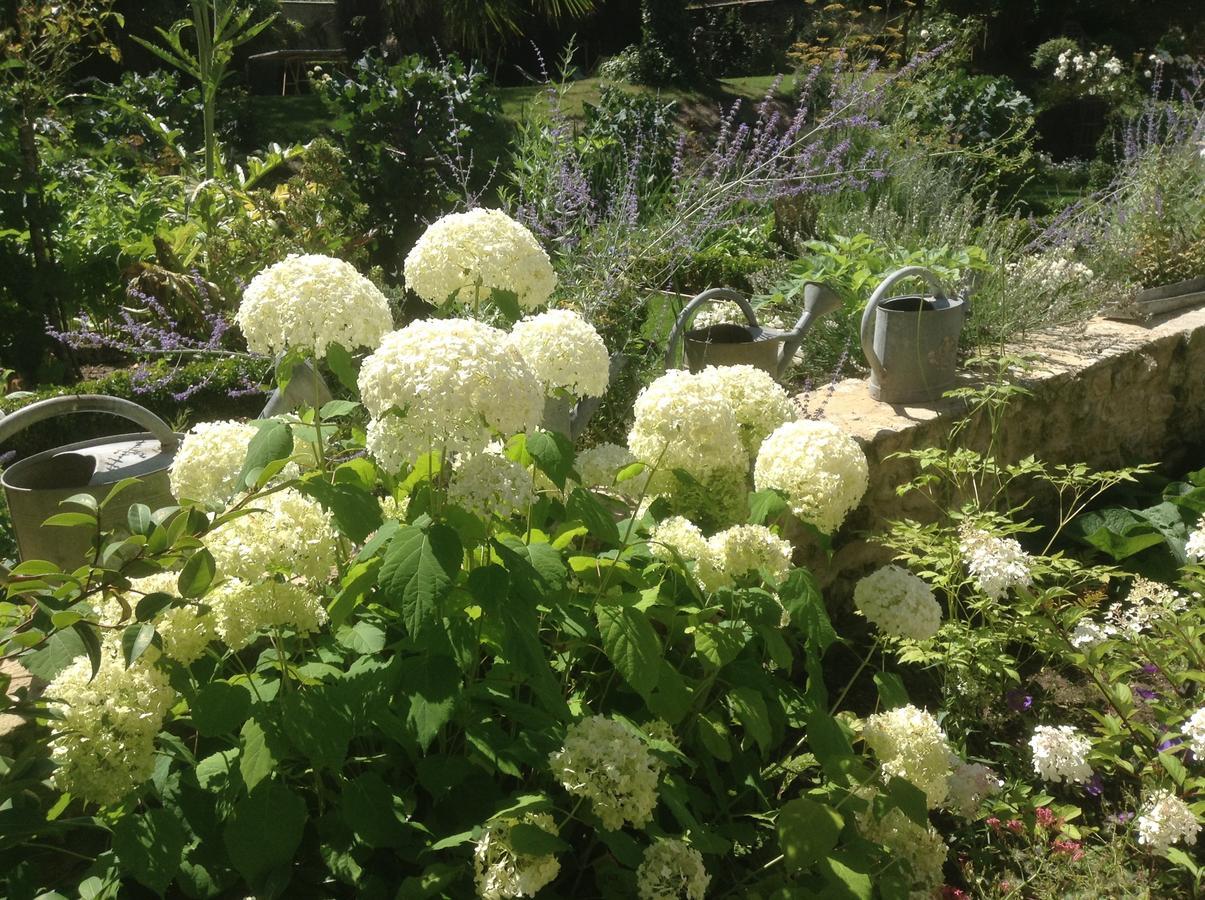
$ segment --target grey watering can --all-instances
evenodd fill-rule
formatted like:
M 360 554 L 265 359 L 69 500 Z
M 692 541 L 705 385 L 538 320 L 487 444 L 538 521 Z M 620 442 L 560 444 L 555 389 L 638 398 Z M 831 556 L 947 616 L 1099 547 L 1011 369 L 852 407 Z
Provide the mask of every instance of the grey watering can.
M 124 418 L 144 427 L 145 431 L 83 441 L 41 452 L 12 464 L 0 476 L 21 558 L 47 560 L 69 571 L 82 565 L 91 549 L 95 532 L 85 527 L 44 526 L 46 518 L 63 511 L 59 503 L 75 494 L 87 494 L 102 502 L 115 484 L 129 477 L 140 481 L 121 492 L 120 501 L 100 511 L 100 527 L 107 530 L 126 522 L 129 506 L 142 502 L 153 510 L 177 503 L 171 494 L 168 471 L 181 437 L 152 412 L 130 401 L 99 395 L 81 395 L 54 398 L 35 403 L 0 419 L 0 444 L 29 426 L 47 419 L 75 413 L 105 413 Z
M 959 339 L 968 307 L 966 299 L 949 297 L 937 276 L 925 267 L 909 266 L 890 274 L 872 294 L 863 314 L 861 324 L 861 345 L 872 372 L 869 385 L 871 397 L 886 403 L 928 402 L 939 398 L 954 385 Z M 924 278 L 934 293 L 930 296 L 909 295 L 884 298 L 894 283 L 913 277 Z
M 691 299 L 679 315 L 669 337 L 665 360 L 666 368 L 675 366 L 677 343 L 681 340 L 689 370 L 696 373 L 709 365 L 750 365 L 765 371 L 778 380 L 783 377 L 807 331 L 819 317 L 840 307 L 842 298 L 825 285 L 809 281 L 804 288 L 804 311 L 793 329 L 789 331 L 763 328 L 758 323 L 756 315 L 746 296 L 734 290 L 723 288 L 709 289 Z M 717 301 L 731 301 L 737 303 L 748 321 L 748 326 L 721 324 L 691 330 L 687 327 L 702 304 Z

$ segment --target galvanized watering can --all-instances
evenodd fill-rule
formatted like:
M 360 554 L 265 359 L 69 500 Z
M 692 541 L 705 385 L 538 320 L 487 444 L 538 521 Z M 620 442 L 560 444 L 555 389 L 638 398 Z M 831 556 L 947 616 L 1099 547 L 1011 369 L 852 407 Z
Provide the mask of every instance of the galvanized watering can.
M 142 503 L 154 509 L 176 504 L 170 490 L 168 471 L 181 437 L 152 412 L 130 401 L 99 395 L 79 395 L 43 400 L 0 419 L 0 444 L 32 424 L 62 415 L 88 412 L 113 414 L 142 426 L 146 431 L 83 441 L 37 453 L 11 465 L 0 475 L 21 557 L 49 561 L 69 571 L 83 564 L 91 550 L 94 533 L 86 527 L 43 526 L 45 519 L 63 510 L 60 502 L 81 492 L 102 501 L 117 482 L 133 477 L 141 480 L 120 493 L 120 501 L 100 511 L 100 527 L 107 530 L 125 522 L 130 505 Z
M 787 331 L 763 328 L 758 323 L 755 312 L 745 295 L 727 288 L 714 288 L 695 296 L 685 307 L 677 319 L 668 340 L 665 362 L 667 368 L 675 367 L 677 344 L 681 340 L 689 370 L 696 373 L 707 366 L 750 365 L 765 371 L 778 380 L 784 376 L 806 332 L 819 317 L 840 307 L 841 297 L 823 284 L 809 281 L 804 288 L 804 311 L 793 330 Z M 748 321 L 749 325 L 720 324 L 698 329 L 687 328 L 698 309 L 704 304 L 717 301 L 731 301 L 737 303 Z
M 886 403 L 925 402 L 935 400 L 954 385 L 959 339 L 968 307 L 966 299 L 949 297 L 935 274 L 924 267 L 909 266 L 890 274 L 873 293 L 864 311 L 861 323 L 861 345 L 872 372 L 868 386 L 872 397 Z M 897 281 L 913 277 L 923 278 L 934 292 L 931 296 L 911 295 L 883 298 Z

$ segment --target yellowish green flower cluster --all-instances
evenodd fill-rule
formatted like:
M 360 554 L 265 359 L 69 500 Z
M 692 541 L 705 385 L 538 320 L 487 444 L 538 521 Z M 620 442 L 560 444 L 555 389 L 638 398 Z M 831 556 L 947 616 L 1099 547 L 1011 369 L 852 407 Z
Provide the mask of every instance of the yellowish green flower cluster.
M 662 765 L 641 739 L 616 720 L 601 716 L 592 716 L 572 725 L 568 730 L 563 748 L 549 756 L 553 773 L 569 793 L 591 800 L 593 810 L 607 830 L 617 830 L 627 823 L 640 828 L 650 821 L 658 800 L 658 786 Z
M 511 833 L 516 823 L 533 826 L 553 835 L 557 833 L 555 822 L 548 813 L 528 812 L 517 818 L 506 818 L 494 820 L 487 825 L 474 847 L 474 865 L 477 894 L 483 900 L 505 900 L 509 898 L 533 897 L 559 874 L 560 864 L 552 854 L 534 855 L 517 853 L 511 843 Z
M 313 580 L 327 579 L 335 565 L 338 539 L 330 514 L 316 501 L 290 488 L 257 497 L 249 508 L 255 510 L 218 526 L 204 538 L 205 545 L 214 556 L 219 576 L 258 582 L 271 573 Z
M 948 795 L 948 783 L 953 755 L 947 738 L 936 719 L 931 713 L 910 704 L 870 716 L 862 723 L 862 737 L 874 752 L 885 775 L 903 778 L 924 792 L 931 808 L 941 805 Z
M 597 331 L 576 312 L 557 308 L 523 319 L 511 329 L 509 340 L 537 378 L 546 394 L 563 391 L 575 396 L 603 396 L 608 386 L 610 360 L 605 343 Z
M 710 880 L 700 853 L 681 840 L 664 838 L 656 841 L 646 849 L 641 863 L 636 872 L 637 889 L 639 900 L 703 900 Z
M 883 632 L 891 636 L 925 640 L 934 636 L 941 626 L 941 608 L 934 595 L 932 588 L 924 581 L 910 572 L 896 565 L 887 565 L 860 580 L 854 588 L 854 601 L 856 608 Z
M 776 489 L 783 492 L 796 516 L 827 534 L 834 533 L 860 501 L 869 483 L 869 472 L 866 458 L 858 443 L 831 423 L 812 421 L 794 421 L 780 426 L 761 444 L 754 470 L 754 482 L 758 490 Z

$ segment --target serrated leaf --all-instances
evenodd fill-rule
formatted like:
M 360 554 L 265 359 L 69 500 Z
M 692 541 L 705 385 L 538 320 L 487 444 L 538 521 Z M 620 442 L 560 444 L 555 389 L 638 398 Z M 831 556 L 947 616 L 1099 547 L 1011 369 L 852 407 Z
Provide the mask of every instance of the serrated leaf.
M 162 808 L 155 808 L 141 815 L 128 814 L 119 819 L 113 828 L 113 848 L 122 869 L 128 872 L 138 881 L 154 891 L 163 894 L 179 869 L 180 859 L 186 843 L 186 835 L 183 827 L 172 813 Z
M 301 491 L 315 499 L 332 514 L 340 531 L 355 543 L 361 543 L 382 524 L 382 514 L 379 502 L 370 492 L 358 484 L 344 483 L 333 484 L 320 478 L 304 480 L 298 487 Z
M 765 524 L 776 520 L 788 511 L 788 506 L 786 501 L 780 493 L 774 490 L 751 492 L 748 496 L 748 502 L 750 513 L 748 522 L 752 524 Z
M 328 367 L 342 385 L 349 390 L 354 392 L 358 392 L 357 378 L 354 361 L 351 355 L 343 346 L 337 343 L 329 343 L 326 349 L 326 360 Z
M 321 420 L 344 417 L 360 408 L 361 405 L 356 401 L 340 399 L 335 399 L 329 401 L 323 405 L 320 411 L 319 416 Z
M 567 512 L 571 517 L 580 521 L 587 527 L 592 536 L 608 545 L 619 545 L 621 538 L 614 518 L 590 491 L 577 486 L 571 493 L 566 508 Z
M 544 472 L 559 489 L 564 489 L 566 480 L 573 468 L 574 454 L 572 442 L 566 436 L 556 433 L 539 430 L 529 433 L 526 437 L 525 447 L 539 469 Z
M 236 805 L 223 831 L 223 840 L 231 863 L 252 887 L 257 887 L 272 871 L 289 865 L 301 841 L 307 816 L 306 804 L 302 798 L 279 782 L 265 781 L 251 790 L 248 796 Z
M 906 690 L 900 677 L 894 673 L 882 671 L 875 673 L 874 678 L 882 705 L 886 709 L 892 709 L 908 705 L 909 699 Z
M 204 686 L 191 703 L 191 715 L 194 726 L 202 737 L 216 737 L 237 732 L 243 725 L 251 709 L 251 694 L 245 689 L 220 680 Z
M 632 688 L 642 695 L 647 694 L 655 688 L 659 678 L 663 652 L 660 639 L 644 614 L 635 608 L 599 605 L 595 611 L 604 651 L 616 669 Z
M 696 626 L 694 634 L 694 643 L 696 654 L 716 668 L 722 667 L 732 662 L 746 645 L 751 635 L 744 623 L 735 621 L 714 622 L 706 622 Z
M 820 589 L 812 573 L 806 569 L 798 568 L 792 571 L 779 589 L 779 598 L 790 615 L 792 625 L 803 633 L 807 645 L 822 654 L 837 638 L 837 634 L 831 623 Z
M 727 696 L 734 718 L 757 744 L 764 755 L 769 752 L 772 742 L 772 730 L 768 711 L 763 697 L 757 690 L 748 686 L 739 686 L 731 690 Z
M 416 660 L 414 665 L 407 668 L 407 675 L 403 678 L 410 701 L 407 723 L 413 731 L 414 737 L 424 752 L 451 717 L 462 688 L 462 675 L 458 666 L 449 656 L 435 655 Z
M 400 607 L 404 624 L 411 635 L 417 637 L 429 629 L 442 626 L 441 605 L 450 592 L 461 567 L 463 552 L 459 538 L 455 531 L 443 525 L 432 525 L 425 529 L 417 526 L 407 526 L 399 529 L 385 552 L 380 572 L 379 583 L 392 600 Z
M 779 812 L 776 822 L 776 829 L 786 868 L 792 871 L 804 871 L 809 869 L 830 853 L 836 847 L 845 820 L 834 808 L 807 798 L 796 798 L 785 804 Z

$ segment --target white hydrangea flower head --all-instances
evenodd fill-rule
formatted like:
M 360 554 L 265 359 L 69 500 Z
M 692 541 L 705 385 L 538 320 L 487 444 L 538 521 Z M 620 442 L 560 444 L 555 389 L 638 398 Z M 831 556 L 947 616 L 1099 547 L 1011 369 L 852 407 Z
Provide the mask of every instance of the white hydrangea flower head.
M 488 521 L 493 517 L 503 520 L 525 511 L 535 499 L 534 482 L 530 471 L 500 453 L 482 452 L 457 462 L 448 490 L 448 501 Z
M 1205 562 L 1205 515 L 1196 524 L 1195 528 L 1189 535 L 1185 547 L 1186 556 L 1190 562 Z
M 153 623 L 162 643 L 162 651 L 148 647 L 147 656 L 152 662 L 160 654 L 187 666 L 204 654 L 206 647 L 217 637 L 212 615 L 201 610 L 201 605 L 190 601 L 187 605 L 167 608 L 154 617 Z M 104 626 L 114 628 L 134 622 L 133 616 L 125 614 L 127 608 L 132 612 L 147 594 L 162 593 L 177 597 L 178 572 L 166 571 L 131 581 L 131 589 L 120 598 L 112 597 L 97 605 L 98 622 Z
M 1112 637 L 1115 632 L 1114 628 L 1110 625 L 1099 623 L 1089 617 L 1085 617 L 1077 621 L 1069 636 L 1069 642 L 1078 650 L 1090 650 Z
M 706 304 L 696 312 L 690 323 L 690 330 L 699 330 L 721 324 L 733 324 L 748 325 L 747 320 L 743 312 L 737 304 L 729 301 L 714 301 Z M 782 315 L 764 308 L 756 310 L 759 326 L 765 329 L 787 330 L 788 326 Z
M 674 559 L 674 550 L 685 562 L 696 562 L 708 555 L 709 549 L 707 540 L 697 526 L 682 516 L 673 516 L 655 524 L 650 533 L 650 549 L 654 557 L 671 563 Z
M 1196 845 L 1201 827 L 1192 811 L 1182 799 L 1169 790 L 1157 790 L 1149 795 L 1142 807 L 1136 820 L 1139 844 L 1146 846 L 1153 853 L 1162 855 L 1175 843 L 1183 842 L 1187 846 Z
M 256 275 L 246 289 L 235 318 L 251 351 L 269 356 L 292 348 L 311 352 L 318 358 L 324 357 L 330 343 L 338 343 L 348 350 L 376 347 L 383 335 L 392 328 L 392 315 L 386 298 L 372 283 L 344 261 L 325 255 L 292 255 Z
M 711 881 L 700 853 L 681 840 L 664 838 L 656 841 L 646 849 L 641 863 L 636 872 L 638 900 L 703 900 L 708 886 Z
M 637 462 L 636 458 L 627 447 L 612 443 L 603 443 L 584 450 L 576 455 L 575 466 L 583 486 L 634 500 L 644 494 L 650 474 L 647 469 L 621 482 L 615 480 L 620 471 Z
M 930 900 L 944 881 L 943 869 L 949 849 L 940 833 L 931 825 L 923 827 L 910 819 L 897 807 L 893 807 L 880 818 L 876 818 L 868 811 L 856 816 L 859 831 L 866 839 L 885 846 L 893 858 L 903 860 L 908 867 L 912 877 L 909 896 L 915 900 Z
M 409 501 L 409 497 L 398 498 L 392 495 L 388 495 L 380 498 L 378 502 L 383 519 L 390 520 L 395 520 L 404 522 L 408 509 Z
M 546 813 L 528 812 L 517 818 L 494 819 L 486 827 L 474 846 L 474 865 L 477 894 L 483 900 L 506 900 L 510 898 L 533 897 L 545 886 L 555 880 L 560 870 L 560 862 L 551 854 L 535 856 L 516 852 L 511 844 L 511 832 L 516 824 L 532 825 L 555 836 L 557 829 L 553 817 Z
M 782 424 L 763 443 L 758 453 L 754 473 L 755 487 L 759 490 L 775 489 L 784 492 L 795 515 L 828 535 L 836 532 L 847 516 L 860 503 L 869 483 L 869 471 L 866 456 L 856 441 L 831 423 L 803 420 Z
M 594 812 L 607 830 L 618 830 L 626 822 L 640 828 L 650 821 L 658 800 L 657 792 L 662 764 L 649 750 L 643 741 L 618 722 L 604 716 L 592 716 L 570 726 L 562 749 L 550 755 L 550 763 L 553 773 L 570 794 L 590 799 Z
M 746 524 L 734 526 L 716 534 L 707 540 L 707 551 L 700 559 L 699 575 L 705 586 L 712 590 L 731 585 L 746 576 L 764 573 L 774 582 L 781 581 L 791 569 L 793 548 L 790 543 L 763 526 Z
M 1118 602 L 1111 605 L 1106 613 L 1106 619 L 1113 632 L 1136 636 L 1150 629 L 1155 623 L 1171 614 L 1185 610 L 1188 600 L 1169 586 L 1138 576 L 1133 582 L 1123 602 Z
M 316 633 L 327 620 L 327 612 L 322 598 L 302 585 L 260 578 L 250 582 L 232 578 L 220 582 L 206 597 L 204 602 L 211 607 L 216 633 L 231 650 L 243 649 L 263 630 L 284 627 L 303 634 Z
M 1188 741 L 1190 749 L 1196 759 L 1205 761 L 1205 707 L 1200 707 L 1186 721 L 1181 728 L 1182 733 Z
M 213 508 L 223 508 L 238 491 L 237 478 L 245 462 L 248 445 L 259 431 L 254 425 L 228 420 L 198 423 L 186 432 L 168 469 L 172 495 L 179 499 L 189 499 Z
M 1051 726 L 1041 725 L 1036 727 L 1029 743 L 1032 752 L 1034 771 L 1044 780 L 1057 783 L 1063 781 L 1081 783 L 1088 781 L 1094 774 L 1086 759 L 1092 748 L 1090 740 L 1082 735 L 1072 726 Z
M 897 565 L 887 565 L 861 579 L 854 588 L 854 605 L 865 617 L 885 634 L 925 641 L 934 636 L 941 626 L 942 610 L 930 585 L 922 579 Z
M 80 655 L 53 679 L 44 692 L 46 701 L 62 717 L 54 723 L 55 734 L 50 743 L 51 757 L 57 766 L 51 777 L 59 789 L 101 806 L 117 803 L 151 776 L 155 758 L 155 739 L 176 696 L 165 673 L 155 667 L 150 651 L 126 669 L 119 630 L 107 633 L 101 643 L 101 664 L 94 679 L 89 657 Z
M 960 529 L 960 553 L 979 590 L 990 599 L 1002 599 L 1010 589 L 1017 587 L 1027 587 L 1033 582 L 1030 570 L 1031 560 L 1015 539 L 998 537 L 965 522 Z
M 642 390 L 634 405 L 634 422 L 628 438 L 628 447 L 638 460 L 667 471 L 681 468 L 697 478 L 719 469 L 737 469 L 747 465 L 741 443 L 735 413 L 725 397 L 717 393 L 709 381 L 683 370 L 670 370 Z
M 728 400 L 738 423 L 742 445 L 750 459 L 755 457 L 764 440 L 782 424 L 796 420 L 798 413 L 797 407 L 783 387 L 765 371 L 749 365 L 707 367 L 699 374 L 700 378 Z
M 389 333 L 362 366 L 358 381 L 362 401 L 375 421 L 369 425 L 369 451 L 386 468 L 397 472 L 399 460 L 408 463 L 424 453 L 441 450 L 474 453 L 484 450 L 496 435 L 507 436 L 530 429 L 541 421 L 545 397 L 537 379 L 500 330 L 470 319 L 418 320 L 400 330 Z
M 991 768 L 981 764 L 974 764 L 957 761 L 953 767 L 948 780 L 948 795 L 947 805 L 951 810 L 968 820 L 974 819 L 985 799 L 999 792 L 1003 788 L 1003 783 Z
M 545 304 L 555 288 L 557 279 L 548 256 L 531 231 L 499 210 L 479 208 L 466 212 L 446 215 L 429 226 L 405 258 L 404 273 L 407 286 L 427 302 L 441 306 L 453 298 L 462 303 L 472 303 L 478 284 L 483 298 L 495 289 L 515 293 L 522 308 L 533 309 Z
M 539 381 L 545 394 L 550 394 L 559 389 L 575 396 L 601 397 L 608 387 L 610 361 L 605 343 L 595 328 L 576 312 L 566 309 L 554 309 L 525 318 L 514 325 L 509 337 L 511 343 Z
M 214 557 L 219 575 L 251 581 L 261 580 L 271 573 L 314 580 L 327 579 L 336 563 L 337 536 L 331 515 L 315 500 L 290 488 L 255 498 L 247 507 L 255 511 L 221 524 L 202 539 Z
M 930 809 L 939 805 L 947 798 L 952 752 L 947 737 L 934 716 L 927 711 L 910 704 L 870 716 L 862 722 L 862 736 L 878 758 L 885 777 L 893 776 L 903 778 L 925 793 Z

